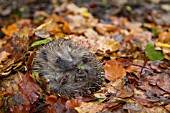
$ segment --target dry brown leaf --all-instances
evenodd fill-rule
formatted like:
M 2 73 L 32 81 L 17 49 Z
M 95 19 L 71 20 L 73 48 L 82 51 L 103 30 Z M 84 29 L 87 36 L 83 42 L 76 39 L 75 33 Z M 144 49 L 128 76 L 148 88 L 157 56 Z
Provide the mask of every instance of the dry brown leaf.
M 121 30 L 120 29 L 119 27 L 108 24 L 102 24 L 100 23 L 96 25 L 96 29 L 100 34 L 104 35 L 108 35 L 107 31 L 108 32 L 112 32 Z
M 102 104 L 98 104 L 89 102 L 89 103 L 82 102 L 80 107 L 76 107 L 75 109 L 79 112 L 77 113 L 96 113 L 102 111 L 103 107 L 103 105 Z
M 79 107 L 81 103 L 81 101 L 73 98 L 72 99 L 67 101 L 66 104 L 66 108 L 73 109 L 76 107 Z
M 46 100 L 46 104 L 55 104 L 57 101 L 57 96 L 53 95 L 50 95 Z
M 30 102 L 32 104 L 38 100 L 41 90 L 40 86 L 37 84 L 31 76 L 31 75 L 27 73 L 28 74 L 23 75 L 19 75 L 23 77 L 21 82 L 18 84 L 19 86 L 20 93 L 21 91 L 23 95 L 24 94 Z
M 170 104 L 169 104 L 164 107 L 170 112 Z
M 133 89 L 128 86 L 124 86 L 121 90 L 117 92 L 116 97 L 124 98 L 131 97 L 133 94 Z
M 141 67 L 132 65 L 131 65 L 127 67 L 126 70 L 127 72 L 132 73 L 132 72 L 135 73 L 138 78 L 140 78 Z
M 79 33 L 83 33 L 85 30 L 84 26 L 85 27 L 86 26 L 86 22 L 85 18 L 80 15 L 74 15 L 76 16 L 71 15 L 67 15 L 67 19 L 69 28 L 71 32 Z
M 142 30 L 141 25 L 142 27 L 142 23 L 140 22 L 125 22 L 124 24 L 126 28 L 131 30 L 140 31 Z
M 99 36 L 97 32 L 90 28 L 89 28 L 87 29 L 86 29 L 84 34 L 88 39 L 92 40 L 93 38 L 93 40 L 98 38 Z
M 170 113 L 162 106 L 156 106 L 149 108 L 150 107 L 145 107 L 146 111 L 146 113 Z
M 67 5 L 67 8 L 69 11 L 75 13 L 76 14 L 80 13 L 79 14 L 85 17 L 91 17 L 91 14 L 89 13 L 87 8 L 83 7 L 81 7 L 81 8 L 72 3 L 71 3 Z
M 126 72 L 123 66 L 118 62 L 114 60 L 111 60 L 107 61 L 104 67 L 105 71 L 105 75 L 106 79 L 108 79 L 110 81 L 114 81 L 118 79 L 121 79 L 126 76 Z
M 55 34 L 56 33 L 61 32 L 61 28 L 58 24 L 54 23 L 52 23 L 48 24 L 46 27 L 45 25 L 45 30 L 49 32 L 51 32 Z
M 108 37 L 101 36 L 99 37 L 98 38 L 98 39 L 96 43 L 97 44 L 92 44 L 96 47 L 97 45 L 97 49 L 100 50 L 105 51 L 103 52 L 110 51 L 111 52 L 119 50 L 120 46 L 120 43 L 114 40 L 115 39 L 110 39 L 110 37 L 106 36 Z
M 2 51 L 0 54 L 0 63 L 1 65 L 2 61 L 6 61 L 8 57 L 8 56 L 11 54 L 5 51 Z
M 127 109 L 129 111 L 133 113 L 134 111 L 134 113 L 138 112 L 143 113 L 146 111 L 144 110 L 142 105 L 136 102 L 127 102 L 123 107 L 123 109 Z
M 169 93 L 170 93 L 170 78 L 168 74 L 160 74 L 159 79 L 158 77 L 157 83 L 158 87 L 159 87 Z
M 145 92 L 141 91 L 143 90 L 134 89 L 134 96 L 131 98 L 134 99 L 142 105 L 145 105 L 150 107 L 155 105 L 147 99 L 150 99 L 146 96 Z
M 87 20 L 87 24 L 88 28 L 95 27 L 99 21 L 98 19 L 94 18 L 90 18 Z
M 31 104 L 28 99 L 27 96 L 26 96 L 22 94 L 17 94 L 19 93 L 15 94 L 16 95 L 12 96 L 12 106 L 10 108 L 10 112 L 13 113 L 30 113 L 31 109 Z
M 18 20 L 20 21 L 17 23 L 22 25 L 26 23 L 29 24 L 31 24 L 31 19 L 20 19 L 22 20 Z

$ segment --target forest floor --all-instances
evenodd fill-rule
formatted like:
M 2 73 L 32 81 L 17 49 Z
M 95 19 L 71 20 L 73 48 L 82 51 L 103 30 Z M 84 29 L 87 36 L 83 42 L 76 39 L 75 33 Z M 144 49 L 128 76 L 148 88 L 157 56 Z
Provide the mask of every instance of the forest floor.
M 83 0 L 29 0 L 25 1 L 21 0 L 0 0 L 0 113 L 4 113 L 8 112 L 15 113 L 87 113 L 170 113 L 170 4 L 169 0 Z M 94 52 L 103 63 L 105 74 L 105 80 L 100 90 L 94 93 L 89 97 L 75 96 L 75 98 L 69 99 L 65 98 L 61 95 L 54 95 L 48 88 L 44 90 L 39 76 L 32 72 L 32 65 L 35 53 L 39 46 L 44 44 L 49 41 L 58 39 L 59 38 L 66 38 L 85 47 Z

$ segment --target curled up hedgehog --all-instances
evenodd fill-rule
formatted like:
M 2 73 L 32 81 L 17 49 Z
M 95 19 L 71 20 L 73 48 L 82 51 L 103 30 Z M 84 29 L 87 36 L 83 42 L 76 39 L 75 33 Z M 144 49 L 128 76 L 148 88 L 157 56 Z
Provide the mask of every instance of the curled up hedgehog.
M 93 92 L 99 90 L 101 86 L 104 79 L 102 75 L 104 75 L 104 72 L 103 67 L 101 62 L 96 56 L 96 55 L 89 50 L 69 40 L 65 39 L 58 39 L 58 40 L 50 42 L 41 47 L 40 48 L 36 53 L 33 65 L 33 71 L 38 72 L 41 77 L 45 80 L 47 79 L 49 80 L 48 84 L 50 88 L 51 92 L 53 92 L 57 95 L 58 94 L 66 96 L 68 98 L 74 97 L 75 95 L 88 96 Z

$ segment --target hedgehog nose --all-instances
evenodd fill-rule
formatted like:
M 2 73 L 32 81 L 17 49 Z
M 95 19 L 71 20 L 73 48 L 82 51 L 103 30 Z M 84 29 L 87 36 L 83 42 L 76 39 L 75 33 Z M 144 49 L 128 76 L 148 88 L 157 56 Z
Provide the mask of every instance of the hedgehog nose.
M 73 67 L 71 68 L 73 68 L 77 67 L 77 63 L 73 62 L 71 66 Z
M 77 64 L 75 62 L 72 66 L 75 68 L 76 66 L 77 68 Z

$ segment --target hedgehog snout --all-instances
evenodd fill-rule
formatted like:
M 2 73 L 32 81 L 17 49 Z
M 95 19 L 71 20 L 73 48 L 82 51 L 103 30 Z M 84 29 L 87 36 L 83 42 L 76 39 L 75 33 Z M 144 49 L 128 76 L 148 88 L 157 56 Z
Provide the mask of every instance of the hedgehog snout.
M 73 62 L 68 63 L 68 67 L 69 69 L 73 69 L 77 68 L 77 63 L 73 61 Z

